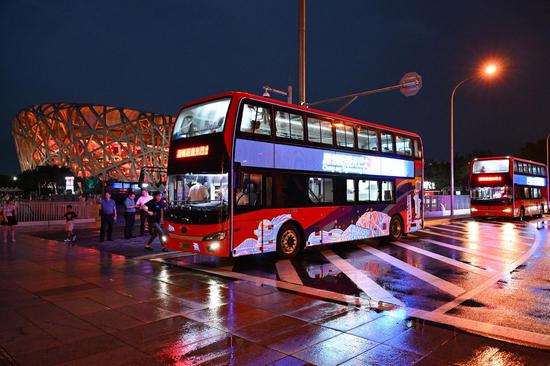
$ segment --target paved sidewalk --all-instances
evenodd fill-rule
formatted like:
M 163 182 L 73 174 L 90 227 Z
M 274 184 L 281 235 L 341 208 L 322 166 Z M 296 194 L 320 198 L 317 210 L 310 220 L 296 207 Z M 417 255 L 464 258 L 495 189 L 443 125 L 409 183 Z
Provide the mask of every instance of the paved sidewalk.
M 22 232 L 16 243 L 0 245 L 0 358 L 0 364 L 12 361 L 24 365 L 155 365 L 166 364 L 251 365 L 334 365 L 342 363 L 349 365 L 405 365 L 409 364 L 432 365 L 463 363 L 474 365 L 491 364 L 512 364 L 547 365 L 550 354 L 544 351 L 516 346 L 463 333 L 457 330 L 407 318 L 399 311 L 377 312 L 368 309 L 351 307 L 279 291 L 275 288 L 263 287 L 244 281 L 231 281 L 153 262 L 134 260 L 108 252 L 108 247 L 96 248 L 81 246 L 71 247 L 57 241 L 41 239 Z

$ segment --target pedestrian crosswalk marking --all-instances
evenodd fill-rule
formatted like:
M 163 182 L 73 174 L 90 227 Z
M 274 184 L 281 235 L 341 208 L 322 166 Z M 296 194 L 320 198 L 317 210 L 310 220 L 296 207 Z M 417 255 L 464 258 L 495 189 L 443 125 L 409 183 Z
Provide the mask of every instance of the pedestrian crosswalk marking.
M 426 242 L 427 242 L 451 249 L 468 253 L 476 256 L 485 258 L 497 263 L 507 263 L 502 257 L 484 253 L 473 249 L 454 245 L 426 238 L 423 238 L 413 234 L 409 234 L 409 237 L 413 237 L 418 238 Z M 498 266 L 502 266 L 501 264 Z
M 490 240 L 482 240 L 484 241 L 469 239 L 457 236 L 449 235 L 437 232 L 425 230 L 422 230 L 417 231 L 426 234 L 439 236 L 456 240 L 463 242 L 475 243 L 481 247 L 490 247 L 498 249 L 516 252 L 520 252 L 522 251 L 515 248 L 508 247 L 504 247 L 498 243 L 494 243 Z
M 279 278 L 283 281 L 300 285 L 304 285 L 300 278 L 290 260 L 286 259 L 282 260 L 278 260 L 275 264 Z
M 339 256 L 331 250 L 325 250 L 321 252 L 325 258 L 345 274 L 355 285 L 369 296 L 373 300 L 377 302 L 380 301 L 391 303 L 403 307 L 407 306 L 402 301 L 396 298 L 389 292 L 372 280 L 365 272 L 358 269 L 344 259 Z
M 529 240 L 533 240 L 534 236 L 519 230 L 514 227 L 510 227 L 511 232 L 519 237 Z M 454 229 L 461 230 L 460 233 L 467 233 L 474 229 L 470 228 L 466 225 L 458 225 L 453 223 L 451 224 L 445 224 L 442 226 L 452 226 Z M 476 229 L 485 234 L 489 234 L 494 233 L 494 227 L 484 227 L 479 225 Z M 439 226 L 434 226 L 434 228 L 445 230 L 449 230 L 451 229 Z
M 372 254 L 392 265 L 442 290 L 456 297 L 465 292 L 464 289 L 456 285 L 417 268 L 379 250 L 366 245 L 359 245 L 359 248 Z
M 450 229 L 439 226 L 434 226 L 433 229 L 435 229 L 449 232 L 454 233 L 470 236 L 469 240 L 472 240 L 471 236 L 478 236 L 484 238 L 495 238 L 495 233 L 483 232 L 476 233 L 474 232 L 462 231 Z M 521 240 L 518 238 L 527 238 L 524 236 L 516 233 L 511 234 L 517 236 L 517 238 L 511 237 L 513 238 L 508 239 L 508 241 L 513 241 L 520 244 L 528 246 L 531 246 L 531 244 Z M 500 234 L 504 234 L 502 231 Z M 498 240 L 501 241 L 503 240 Z
M 392 242 L 393 244 L 401 247 L 432 258 L 443 262 L 448 264 L 465 270 L 471 272 L 483 275 L 487 275 L 489 271 L 495 271 L 492 269 L 487 270 L 474 266 L 470 265 L 466 263 L 446 257 L 442 255 L 435 253 L 401 242 Z

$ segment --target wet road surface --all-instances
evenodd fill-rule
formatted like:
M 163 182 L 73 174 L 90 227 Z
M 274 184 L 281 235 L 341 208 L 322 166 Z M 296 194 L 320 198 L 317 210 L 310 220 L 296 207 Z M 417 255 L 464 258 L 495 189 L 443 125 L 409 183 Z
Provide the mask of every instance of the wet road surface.
M 0 273 L 1 316 L 0 345 L 23 364 L 55 364 L 78 360 L 77 364 L 94 364 L 107 360 L 112 364 L 135 364 L 129 361 L 143 358 L 143 364 L 272 364 L 285 365 L 322 364 L 448 364 L 452 363 L 485 364 L 547 364 L 548 353 L 459 332 L 463 321 L 477 326 L 497 323 L 506 330 L 528 330 L 529 334 L 548 334 L 548 238 L 545 233 L 521 222 L 465 222 L 439 224 L 395 243 L 376 241 L 314 249 L 291 261 L 277 261 L 272 255 L 221 260 L 178 253 L 148 253 L 143 251 L 141 240 L 98 243 L 94 231 L 79 232 L 77 247 L 70 247 L 53 240 L 26 240 L 23 234 L 16 245 L 2 245 Z M 508 277 L 493 279 L 519 261 L 523 263 Z M 32 235 L 62 240 L 62 232 L 42 232 Z M 386 311 L 373 310 L 381 300 Z

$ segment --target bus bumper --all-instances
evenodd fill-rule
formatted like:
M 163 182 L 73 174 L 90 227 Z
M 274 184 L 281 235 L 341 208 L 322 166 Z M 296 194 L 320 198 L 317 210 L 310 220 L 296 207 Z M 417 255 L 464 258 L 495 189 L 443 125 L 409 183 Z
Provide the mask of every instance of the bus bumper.
M 230 256 L 230 238 L 226 224 L 204 225 L 188 225 L 165 222 L 163 226 L 165 233 L 164 247 L 178 251 L 217 256 Z
M 480 206 L 476 205 L 471 207 L 471 216 L 474 217 L 515 217 L 513 206 L 509 205 L 510 206 Z

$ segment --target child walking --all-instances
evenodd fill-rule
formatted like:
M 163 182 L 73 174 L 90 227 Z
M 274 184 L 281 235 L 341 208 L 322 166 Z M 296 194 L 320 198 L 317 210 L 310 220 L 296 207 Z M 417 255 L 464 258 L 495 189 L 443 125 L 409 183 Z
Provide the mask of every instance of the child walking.
M 67 210 L 64 216 L 66 220 L 66 238 L 64 241 L 67 243 L 72 242 L 73 244 L 76 240 L 76 236 L 74 232 L 74 222 L 73 220 L 79 216 L 73 211 L 72 205 L 67 205 Z

